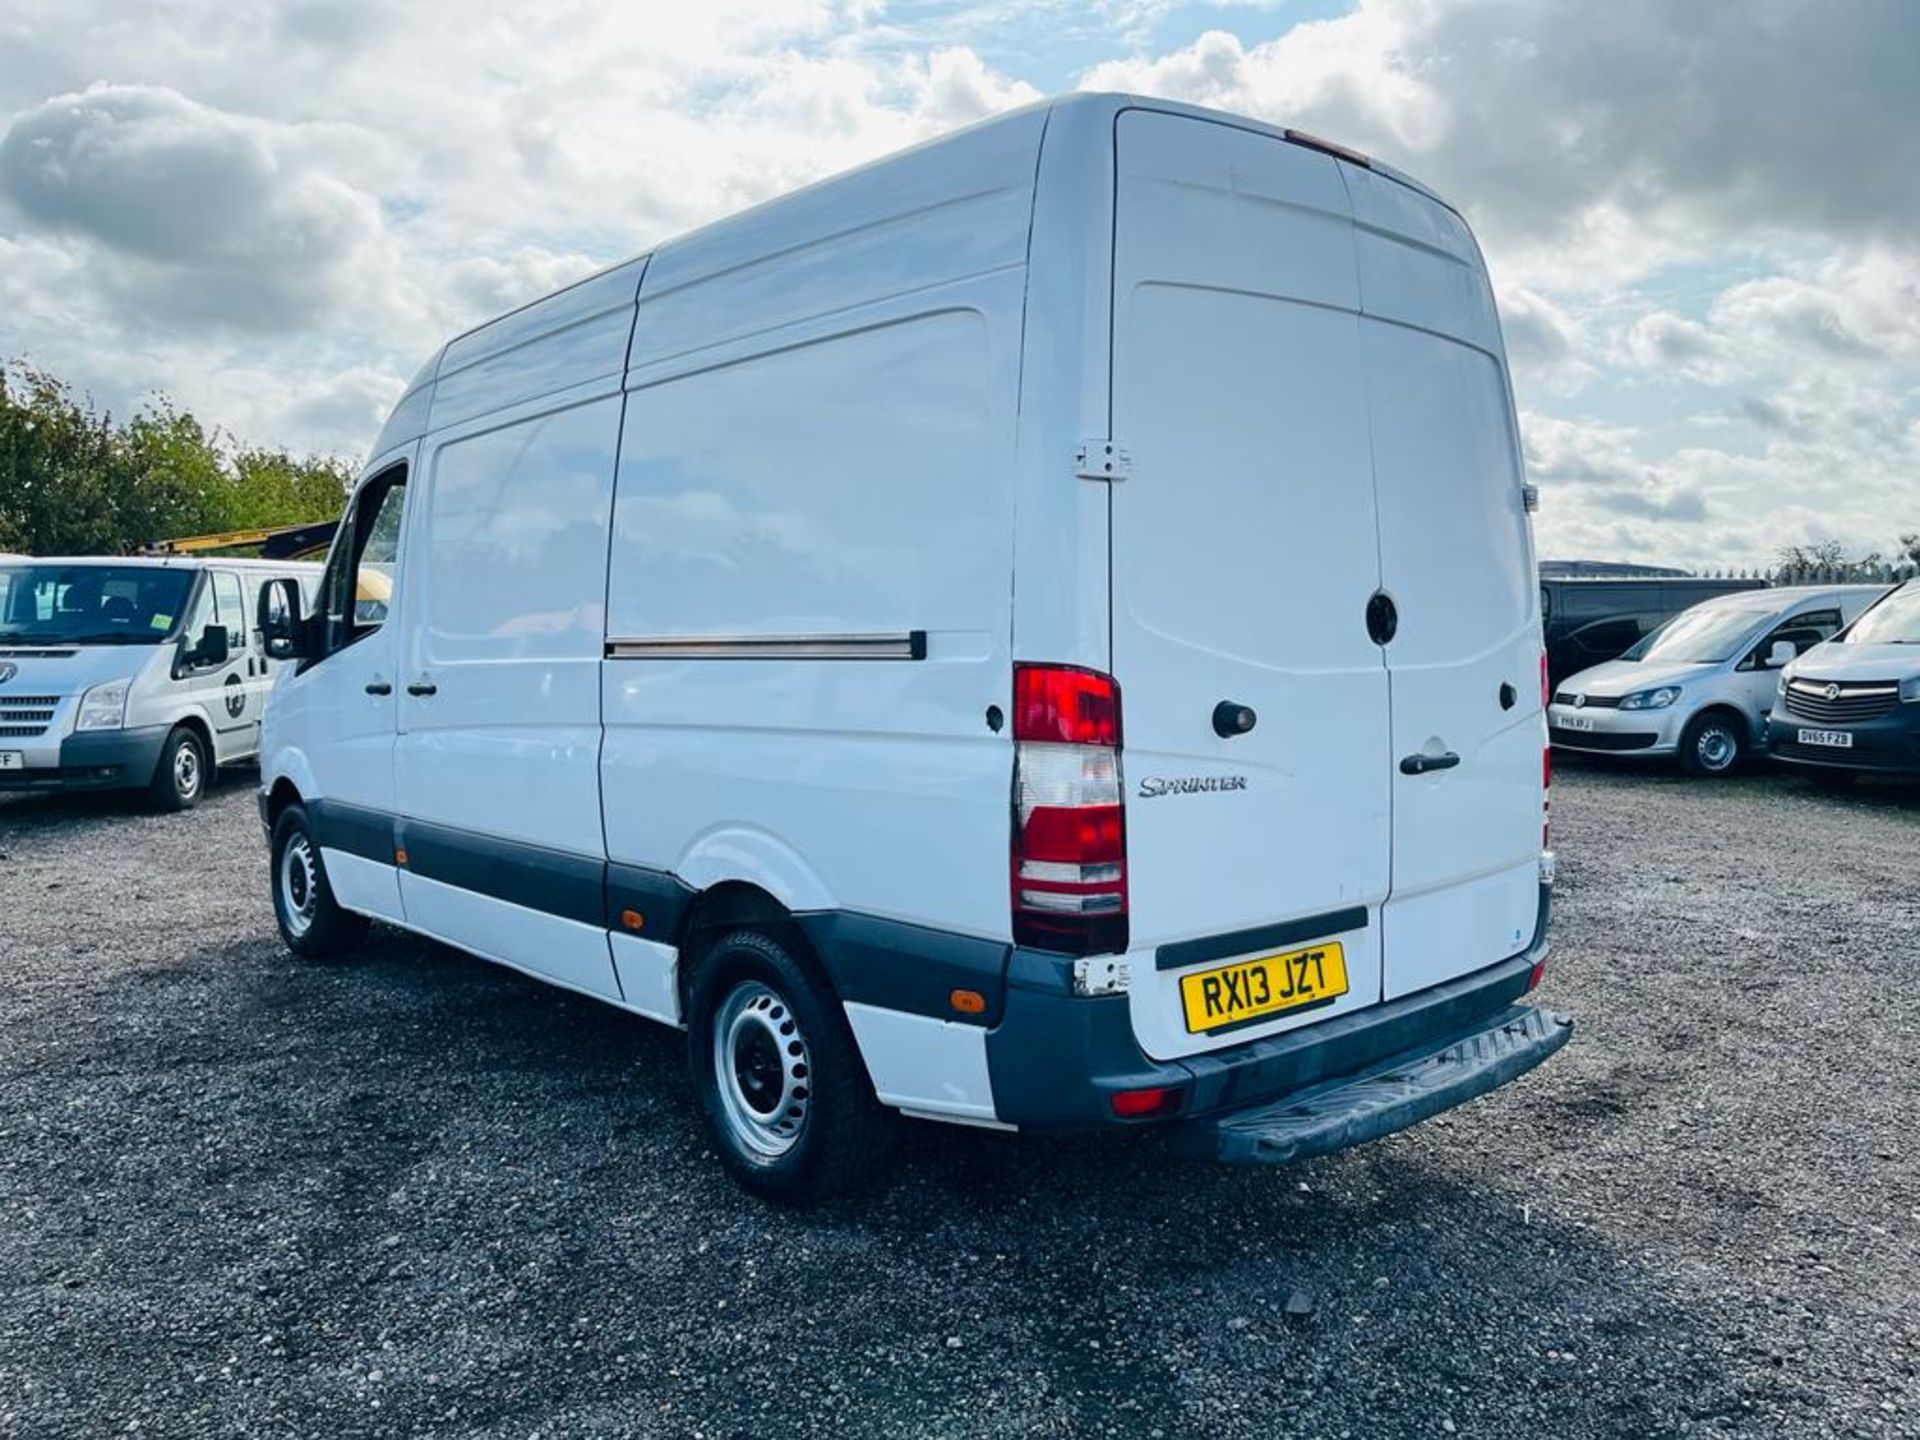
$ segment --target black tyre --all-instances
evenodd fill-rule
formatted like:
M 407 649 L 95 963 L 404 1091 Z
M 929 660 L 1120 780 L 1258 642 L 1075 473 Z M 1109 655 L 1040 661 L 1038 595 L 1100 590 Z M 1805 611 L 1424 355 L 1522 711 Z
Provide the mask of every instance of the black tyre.
M 1858 772 L 1852 770 L 1821 767 L 1809 769 L 1808 774 L 1816 788 L 1827 791 L 1843 791 L 1852 787 L 1859 777 Z
M 199 734 L 188 725 L 174 727 L 164 743 L 149 786 L 149 796 L 154 807 L 162 811 L 175 812 L 191 809 L 198 804 L 212 778 L 211 757 Z
M 279 930 L 289 949 L 303 958 L 327 958 L 354 948 L 364 941 L 369 925 L 367 918 L 342 909 L 334 899 L 319 847 L 311 835 L 308 818 L 302 806 L 295 804 L 283 811 L 274 824 L 270 848 L 273 903 Z
M 694 976 L 688 1011 L 689 1065 L 704 1123 L 726 1169 L 743 1186 L 766 1199 L 785 1204 L 809 1204 L 855 1192 L 879 1175 L 891 1146 L 895 1120 L 878 1102 L 843 1011 L 828 989 L 814 978 L 789 943 L 766 931 L 738 930 L 725 934 L 707 951 Z
M 1720 778 L 1733 774 L 1743 761 L 1747 746 L 1741 723 L 1736 717 L 1720 711 L 1707 711 L 1693 718 L 1686 727 L 1681 738 L 1679 756 L 1683 769 L 1690 775 L 1707 778 Z

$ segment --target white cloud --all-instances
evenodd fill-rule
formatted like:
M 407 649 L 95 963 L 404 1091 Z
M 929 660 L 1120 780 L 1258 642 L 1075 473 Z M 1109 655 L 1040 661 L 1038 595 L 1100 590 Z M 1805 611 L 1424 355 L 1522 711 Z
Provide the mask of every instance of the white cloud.
M 1816 0 L 1758 0 L 1735 7 L 1674 5 L 1660 0 L 1474 0 L 1362 0 L 1348 16 L 1298 26 L 1252 47 L 1224 32 L 1209 33 L 1172 55 L 1094 65 L 1082 79 L 1087 87 L 1137 90 L 1237 110 L 1326 134 L 1404 166 L 1464 206 L 1512 280 L 1572 287 L 1635 277 L 1663 263 L 1780 233 L 1904 241 L 1920 221 L 1920 188 L 1892 180 L 1920 170 L 1920 86 L 1914 83 L 1913 55 L 1920 54 L 1920 5 L 1863 3 L 1840 10 Z
M 1630 363 L 1642 369 L 1709 383 L 1725 383 L 1743 374 L 1743 367 L 1723 336 L 1710 327 L 1663 310 L 1642 317 L 1628 328 L 1624 337 L 1624 353 Z
M 307 322 L 342 300 L 356 284 L 378 279 L 388 258 L 378 199 L 308 161 L 298 129 L 226 115 L 160 87 L 102 86 L 52 99 L 16 118 L 0 142 L 0 193 L 41 229 L 84 238 L 104 281 L 159 319 L 216 322 L 242 328 L 275 328 Z
M 1041 63 L 1095 86 L 1163 94 L 1298 125 L 1399 163 L 1463 208 L 1482 237 L 1497 286 L 1534 472 L 1547 496 L 1540 534 L 1554 552 L 1702 563 L 1760 563 L 1777 544 L 1832 537 L 1865 549 L 1920 521 L 1920 189 L 1905 178 L 1920 172 L 1920 4 L 1770 0 L 1714 7 L 1640 0 L 1362 0 L 1346 15 L 1294 24 L 1287 6 L 1252 0 L 1222 29 L 1156 55 L 1153 36 L 1221 21 L 1224 5 L 1162 0 L 966 0 L 889 9 L 884 0 L 714 0 L 700 5 L 528 4 L 398 5 L 382 0 L 169 0 L 13 0 L 0 8 L 0 355 L 25 352 L 119 408 L 161 389 L 247 440 L 360 453 L 404 378 L 449 334 L 716 216 L 1037 96 Z

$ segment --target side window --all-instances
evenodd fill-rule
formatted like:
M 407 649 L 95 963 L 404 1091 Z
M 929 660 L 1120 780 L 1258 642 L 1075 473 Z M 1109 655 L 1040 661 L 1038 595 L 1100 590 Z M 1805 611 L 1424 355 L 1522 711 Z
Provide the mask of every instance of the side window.
M 1583 627 L 1572 638 L 1591 654 L 1605 658 L 1616 657 L 1636 643 L 1651 626 L 1645 625 L 1636 617 L 1629 615 L 1598 621 Z
M 183 645 L 187 647 L 197 646 L 205 630 L 209 627 L 222 623 L 219 619 L 214 586 L 209 575 L 203 575 L 196 584 L 185 627 L 181 631 Z
M 237 576 L 231 572 L 213 572 L 212 585 L 217 613 L 217 622 L 228 630 L 230 646 L 238 650 L 246 645 L 249 628 L 242 599 L 243 592 Z
M 1756 650 L 1756 657 L 1766 657 L 1774 644 L 1784 640 L 1793 643 L 1798 654 L 1803 654 L 1817 644 L 1833 635 L 1841 628 L 1842 616 L 1836 608 L 1811 611 L 1789 618 L 1762 640 Z
M 406 488 L 404 467 L 398 467 L 364 484 L 348 509 L 322 582 L 329 653 L 381 627 L 393 607 Z

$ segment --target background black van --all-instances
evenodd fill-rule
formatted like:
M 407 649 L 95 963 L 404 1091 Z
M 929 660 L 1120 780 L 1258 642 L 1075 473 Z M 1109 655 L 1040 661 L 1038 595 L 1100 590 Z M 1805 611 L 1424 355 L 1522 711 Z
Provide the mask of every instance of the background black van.
M 1541 581 L 1542 611 L 1550 684 L 1556 687 L 1568 676 L 1621 655 L 1646 633 L 1687 608 L 1718 595 L 1767 587 L 1762 579 L 1715 579 L 1692 577 L 1542 577 Z

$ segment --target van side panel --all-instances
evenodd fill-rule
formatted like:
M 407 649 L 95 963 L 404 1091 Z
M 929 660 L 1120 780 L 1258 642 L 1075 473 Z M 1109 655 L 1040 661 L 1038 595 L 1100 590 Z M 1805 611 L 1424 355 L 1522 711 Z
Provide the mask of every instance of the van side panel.
M 1037 110 L 980 126 L 729 218 L 662 248 L 647 269 L 630 364 L 638 372 L 700 352 L 939 284 L 1024 264 L 1036 153 L 1046 114 Z
M 987 707 L 1009 703 L 1013 455 L 1027 236 L 1044 109 L 1001 119 L 714 225 L 658 251 L 644 276 L 629 364 L 608 593 L 603 794 L 609 859 L 696 888 L 747 881 L 795 911 L 842 910 L 993 939 L 1006 939 L 1009 741 L 986 724 Z
M 599 900 L 598 869 L 603 863 L 598 775 L 605 565 L 621 398 L 617 392 L 586 398 L 571 392 L 429 436 L 411 502 L 417 509 L 399 588 L 405 623 L 396 689 L 399 718 L 396 770 L 401 828 L 424 821 L 436 843 L 416 846 L 400 882 L 409 922 L 444 938 L 584 990 L 618 999 Z M 592 866 L 594 904 L 577 914 L 500 910 L 507 870 L 523 871 L 549 857 L 556 876 Z M 508 852 L 489 842 L 503 840 L 531 848 Z
M 620 373 L 632 328 L 635 295 L 648 261 L 643 257 L 601 273 L 492 322 L 450 343 L 441 359 L 432 392 L 430 425 L 435 431 Z
M 610 858 L 709 884 L 724 877 L 754 882 L 792 908 L 841 908 L 991 937 L 1006 933 L 1007 748 L 983 717 L 1007 696 L 1012 512 L 1008 475 L 1017 366 L 1020 274 L 1016 271 L 930 290 L 892 308 L 862 311 L 861 326 L 638 387 L 628 397 L 615 512 L 606 669 L 605 815 Z M 834 649 L 849 640 L 891 646 L 892 658 L 840 658 Z M 673 653 L 688 641 L 710 648 L 704 659 Z M 775 645 L 740 659 L 739 642 Z M 924 633 L 924 658 L 910 658 L 914 633 Z

